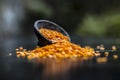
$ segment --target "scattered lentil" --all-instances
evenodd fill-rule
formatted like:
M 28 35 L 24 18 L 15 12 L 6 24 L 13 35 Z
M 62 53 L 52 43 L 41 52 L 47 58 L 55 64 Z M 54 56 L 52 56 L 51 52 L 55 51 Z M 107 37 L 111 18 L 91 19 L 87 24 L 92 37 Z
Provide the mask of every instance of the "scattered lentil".
M 19 49 L 16 49 L 16 51 L 19 51 Z
M 105 48 L 104 47 L 100 47 L 100 50 L 105 50 Z
M 118 59 L 118 55 L 113 55 L 113 59 Z
M 100 46 L 96 46 L 97 49 L 100 49 Z
M 20 55 L 17 55 L 17 58 L 20 58 Z
M 96 55 L 97 57 L 101 55 L 99 51 L 96 51 L 95 53 L 95 57 Z
M 109 54 L 109 52 L 105 52 L 104 55 L 107 57 Z
M 116 46 L 112 46 L 112 50 L 116 51 L 117 50 Z

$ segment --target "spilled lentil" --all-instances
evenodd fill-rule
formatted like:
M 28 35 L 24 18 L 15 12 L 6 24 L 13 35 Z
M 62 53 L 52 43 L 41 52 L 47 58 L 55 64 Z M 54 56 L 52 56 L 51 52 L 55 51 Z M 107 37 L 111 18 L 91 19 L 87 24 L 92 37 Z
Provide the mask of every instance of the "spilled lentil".
M 65 58 L 80 57 L 88 57 L 95 56 L 95 52 L 93 48 L 89 47 L 84 47 L 84 48 L 80 46 L 70 42 L 67 36 L 65 36 L 61 33 L 57 31 L 49 29 L 47 29 L 43 28 L 38 31 L 41 33 L 42 33 L 42 35 L 53 42 L 53 44 L 48 45 L 41 47 L 36 47 L 36 48 L 32 50 L 28 50 L 28 51 L 24 49 L 21 46 L 20 48 L 16 50 L 16 53 L 17 57 L 25 57 L 30 60 L 32 59 L 51 58 Z

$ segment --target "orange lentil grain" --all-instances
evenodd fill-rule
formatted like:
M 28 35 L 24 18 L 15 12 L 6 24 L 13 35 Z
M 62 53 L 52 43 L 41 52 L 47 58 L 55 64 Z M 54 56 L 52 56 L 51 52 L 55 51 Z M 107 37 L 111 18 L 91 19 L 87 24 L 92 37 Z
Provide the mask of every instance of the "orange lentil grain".
M 109 52 L 105 52 L 104 55 L 107 57 L 109 54 Z
M 116 51 L 117 50 L 116 46 L 112 46 L 112 50 Z
M 113 55 L 113 59 L 118 59 L 118 55 Z

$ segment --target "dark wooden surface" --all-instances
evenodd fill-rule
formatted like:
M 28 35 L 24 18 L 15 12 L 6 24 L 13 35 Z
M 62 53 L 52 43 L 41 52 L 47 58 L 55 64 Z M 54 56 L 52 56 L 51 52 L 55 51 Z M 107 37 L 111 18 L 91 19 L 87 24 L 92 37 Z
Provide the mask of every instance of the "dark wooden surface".
M 48 73 L 50 74 L 46 74 L 46 70 L 44 65 L 40 63 L 38 64 L 28 61 L 25 59 L 17 59 L 15 56 L 15 49 L 20 46 L 22 46 L 25 48 L 30 49 L 34 49 L 34 46 L 35 48 L 37 42 L 36 38 L 32 37 L 25 38 L 13 39 L 15 38 L 7 39 L 1 39 L 1 43 L 0 48 L 1 50 L 0 55 L 0 80 L 120 80 L 119 73 L 120 75 L 120 50 L 119 51 L 120 43 L 120 39 L 118 38 L 90 38 L 82 37 L 74 36 L 76 37 L 72 37 L 72 42 L 73 42 L 82 46 L 89 45 L 95 48 L 97 45 L 104 44 L 107 50 L 111 48 L 112 45 L 116 45 L 117 49 L 118 48 L 117 52 L 113 52 L 109 53 L 112 54 L 108 57 L 108 61 L 105 63 L 97 63 L 96 61 L 96 57 L 86 61 L 81 61 L 77 60 L 73 62 L 68 60 L 64 60 L 64 61 L 58 64 L 56 63 L 54 63 L 55 69 L 58 70 L 60 69 L 62 71 L 57 72 L 54 74 L 52 74 L 53 72 L 50 67 L 50 65 L 47 65 L 48 67 Z M 116 61 L 112 57 L 113 54 L 117 54 L 119 57 Z M 11 52 L 13 54 L 12 56 L 8 56 L 8 54 Z M 51 60 L 50 64 L 53 62 Z

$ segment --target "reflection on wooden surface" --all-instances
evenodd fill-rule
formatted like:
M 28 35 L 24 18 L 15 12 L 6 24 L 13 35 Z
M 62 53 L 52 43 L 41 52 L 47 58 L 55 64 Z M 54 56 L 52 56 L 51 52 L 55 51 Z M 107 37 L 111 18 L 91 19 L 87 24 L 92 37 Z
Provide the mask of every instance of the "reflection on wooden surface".
M 42 79 L 45 80 L 52 80 L 50 79 L 55 80 L 62 80 L 60 79 L 64 80 L 65 79 L 66 80 L 66 77 L 68 80 L 67 75 L 69 73 L 70 69 L 74 68 L 79 65 L 78 64 L 78 62 L 80 66 L 83 62 L 84 61 L 89 59 L 91 58 L 85 57 L 82 58 L 75 58 L 61 59 L 40 59 L 36 61 L 36 60 L 34 61 L 38 63 L 36 64 L 41 64 L 42 63 L 44 67 L 42 75 Z

